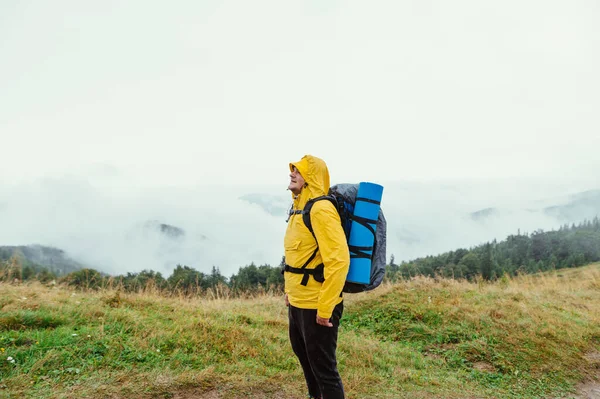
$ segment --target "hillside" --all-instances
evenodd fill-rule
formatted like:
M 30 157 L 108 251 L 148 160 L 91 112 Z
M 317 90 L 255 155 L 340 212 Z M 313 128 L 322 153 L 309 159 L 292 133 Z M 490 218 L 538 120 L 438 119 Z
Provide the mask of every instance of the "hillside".
M 568 223 L 579 219 L 588 218 L 593 218 L 600 215 L 600 190 L 589 190 L 571 196 L 563 204 L 551 206 L 544 209 L 546 213 L 557 218 L 562 222 Z
M 242 266 L 251 263 L 278 265 L 282 255 L 281 241 L 285 231 L 287 212 L 291 204 L 290 193 L 282 185 L 239 185 L 146 187 L 94 184 L 86 179 L 70 179 L 66 177 L 20 184 L 14 187 L 0 186 L 0 222 L 11 229 L 0 229 L 0 245 L 24 245 L 35 243 L 62 249 L 78 262 L 102 272 L 113 275 L 140 272 L 148 268 L 168 276 L 179 263 L 206 273 L 215 265 L 225 275 L 230 276 Z M 579 223 L 586 219 L 592 220 L 600 208 L 597 184 L 568 184 L 556 181 L 546 185 L 536 181 L 523 181 L 486 179 L 478 182 L 444 180 L 427 182 L 394 181 L 384 182 L 383 208 L 387 223 L 387 256 L 394 254 L 398 263 L 459 248 L 466 248 L 521 232 L 530 233 L 538 229 L 551 230 L 566 224 Z
M 80 260 L 81 255 L 75 259 L 72 254 L 60 248 L 34 244 L 35 245 L 0 246 L 0 271 L 12 257 L 16 257 L 19 267 L 23 266 L 23 274 L 19 273 L 18 278 L 27 280 L 41 273 L 52 278 L 60 277 L 87 267 L 94 267 L 106 272 L 102 267 L 102 262 L 84 262 Z M 135 224 L 127 233 L 123 241 L 124 245 L 133 247 L 146 246 L 146 252 L 151 247 L 156 259 L 163 259 L 163 264 L 158 264 L 170 270 L 178 263 L 177 251 L 186 237 L 187 232 L 182 228 L 156 220 L 147 220 L 147 221 Z M 198 241 L 203 241 L 209 239 L 205 235 L 197 234 L 192 238 Z M 91 252 L 95 251 L 90 247 Z
M 35 284 L 14 286 L 0 283 L 0 350 L 6 361 L 0 362 L 0 396 L 8 398 L 63 398 L 67 397 L 112 398 L 304 398 L 304 389 L 299 367 L 287 342 L 286 310 L 280 296 L 264 294 L 248 299 L 226 299 L 216 289 L 209 298 L 161 297 L 150 291 L 130 295 L 108 291 L 85 293 Z M 548 398 L 573 397 L 578 383 L 598 376 L 600 343 L 600 263 L 590 266 L 511 278 L 506 276 L 495 283 L 437 280 L 421 277 L 378 288 L 375 292 L 347 296 L 339 343 L 339 367 L 350 398 Z
M 440 275 L 446 277 L 474 279 L 481 277 L 487 280 L 494 280 L 506 274 L 511 276 L 523 273 L 531 273 L 580 266 L 600 261 L 600 220 L 596 216 L 593 220 L 586 220 L 577 225 L 566 225 L 557 230 L 549 231 L 537 230 L 530 234 L 509 235 L 505 240 L 488 242 L 467 249 L 461 248 L 440 254 L 419 258 L 396 265 L 393 256 L 387 266 L 386 277 L 392 281 L 399 276 L 408 277 L 419 275 L 434 277 Z
M 561 197 L 541 199 L 533 202 L 520 204 L 520 207 L 508 207 L 498 208 L 492 207 L 483 209 L 470 213 L 469 216 L 473 221 L 480 222 L 484 222 L 494 218 L 507 218 L 514 214 L 527 215 L 543 214 L 549 216 L 561 224 L 578 222 L 584 219 L 592 219 L 600 215 L 600 190 L 589 190 Z
M 25 246 L 0 246 L 0 262 L 7 261 L 14 256 L 18 258 L 23 267 L 29 267 L 34 275 L 44 269 L 57 276 L 67 274 L 81 269 L 84 267 L 81 263 L 76 261 L 69 257 L 67 253 L 61 249 L 57 248 L 39 245 L 29 245 Z

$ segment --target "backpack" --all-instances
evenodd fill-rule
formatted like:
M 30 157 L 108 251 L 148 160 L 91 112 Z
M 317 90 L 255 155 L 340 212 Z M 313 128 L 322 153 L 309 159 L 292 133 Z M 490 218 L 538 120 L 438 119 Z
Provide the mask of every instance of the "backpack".
M 370 283 L 364 284 L 346 281 L 342 291 L 348 293 L 355 293 L 372 290 L 380 285 L 385 274 L 386 258 L 386 220 L 380 208 L 377 221 L 358 218 L 353 215 L 354 207 L 358 191 L 358 184 L 339 184 L 331 187 L 327 195 L 311 199 L 306 204 L 303 210 L 290 210 L 290 214 L 302 214 L 303 222 L 310 232 L 315 236 L 310 217 L 310 211 L 315 202 L 322 200 L 329 200 L 338 212 L 347 241 L 349 240 L 351 227 L 353 221 L 360 223 L 369 229 L 375 235 L 373 248 L 349 246 L 350 258 L 371 258 L 371 264 Z M 303 266 L 299 268 L 293 268 L 287 265 L 284 270 L 294 273 L 305 274 L 301 284 L 306 285 L 310 274 L 319 282 L 324 281 L 322 264 L 313 269 L 307 270 L 306 266 L 315 258 L 318 248 Z M 370 224 L 376 224 L 376 229 L 371 228 Z M 373 250 L 371 254 L 364 252 Z

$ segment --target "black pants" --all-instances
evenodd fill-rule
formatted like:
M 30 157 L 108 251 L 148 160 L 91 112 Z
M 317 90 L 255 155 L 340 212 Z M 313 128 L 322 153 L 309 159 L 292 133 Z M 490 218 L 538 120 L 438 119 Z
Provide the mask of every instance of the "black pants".
M 331 319 L 332 327 L 322 326 L 316 323 L 317 310 L 311 309 L 301 309 L 289 305 L 289 335 L 292 347 L 302 366 L 309 393 L 313 398 L 334 399 L 344 399 L 343 385 L 337 369 L 336 353 L 339 322 L 343 312 L 343 303 L 339 303 L 334 309 Z

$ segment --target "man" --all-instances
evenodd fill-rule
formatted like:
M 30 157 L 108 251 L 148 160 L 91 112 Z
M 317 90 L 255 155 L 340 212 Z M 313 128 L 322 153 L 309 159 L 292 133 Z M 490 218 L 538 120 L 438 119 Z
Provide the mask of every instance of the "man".
M 294 201 L 290 215 L 284 241 L 286 266 L 284 275 L 285 279 L 285 300 L 289 308 L 289 336 L 292 347 L 301 364 L 311 398 L 334 399 L 344 399 L 343 385 L 337 369 L 336 353 L 338 329 L 343 310 L 342 290 L 350 264 L 349 250 L 338 212 L 330 201 L 322 200 L 314 202 L 309 214 L 314 236 L 305 225 L 301 212 L 308 201 L 327 194 L 330 187 L 329 173 L 325 161 L 307 154 L 300 161 L 290 164 L 290 181 L 288 189 L 292 191 Z

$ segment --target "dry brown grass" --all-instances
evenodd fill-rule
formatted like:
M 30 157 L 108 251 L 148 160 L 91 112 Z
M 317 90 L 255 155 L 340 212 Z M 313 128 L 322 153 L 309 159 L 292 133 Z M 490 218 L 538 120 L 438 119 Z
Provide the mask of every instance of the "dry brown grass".
M 2 337 L 17 341 L 0 341 L 21 362 L 18 369 L 0 368 L 6 389 L 0 389 L 0 396 L 11 390 L 13 397 L 50 398 L 82 397 L 101 398 L 246 398 L 302 398 L 304 389 L 301 374 L 287 341 L 287 310 L 280 295 L 266 292 L 249 294 L 246 298 L 232 298 L 222 291 L 200 298 L 186 295 L 162 296 L 153 286 L 132 294 L 115 289 L 85 292 L 35 283 L 18 285 L 0 284 L 0 314 L 35 317 L 21 320 L 23 328 L 2 332 Z M 593 378 L 598 370 L 589 358 L 600 346 L 600 264 L 536 275 L 502 279 L 494 283 L 421 278 L 383 285 L 373 292 L 346 296 L 346 321 L 342 322 L 338 355 L 342 375 L 350 397 L 373 398 L 534 398 L 552 390 L 568 390 L 581 378 Z M 422 328 L 422 335 L 400 340 L 386 339 L 385 332 L 379 332 L 388 321 L 397 329 Z M 359 316 L 393 308 L 402 309 L 397 319 L 373 320 L 360 327 L 355 323 Z M 476 336 L 446 343 L 438 339 L 453 330 L 460 337 Z M 61 322 L 56 328 L 34 327 L 47 322 Z M 90 364 L 90 357 L 99 350 L 103 355 Z M 81 369 L 78 375 L 68 371 L 71 367 Z

